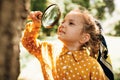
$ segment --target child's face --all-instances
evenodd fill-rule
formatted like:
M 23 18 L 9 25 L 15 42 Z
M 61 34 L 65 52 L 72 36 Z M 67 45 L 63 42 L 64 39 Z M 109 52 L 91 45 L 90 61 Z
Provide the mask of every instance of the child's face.
M 69 43 L 68 42 L 72 43 L 71 42 L 73 43 L 75 42 L 79 42 L 79 41 L 81 38 L 82 31 L 84 20 L 82 16 L 79 12 L 73 11 L 72 11 L 68 13 L 65 17 L 63 21 L 59 27 L 58 28 L 58 37 L 61 41 Z

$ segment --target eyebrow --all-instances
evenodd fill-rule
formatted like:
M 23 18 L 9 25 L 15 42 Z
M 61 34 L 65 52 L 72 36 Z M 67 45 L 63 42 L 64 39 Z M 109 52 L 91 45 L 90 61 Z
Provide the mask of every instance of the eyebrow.
M 74 22 L 74 20 L 72 19 L 68 20 Z

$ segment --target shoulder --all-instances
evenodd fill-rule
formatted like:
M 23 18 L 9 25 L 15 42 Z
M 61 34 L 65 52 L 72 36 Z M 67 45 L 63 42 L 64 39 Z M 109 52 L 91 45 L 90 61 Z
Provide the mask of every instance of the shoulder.
M 100 65 L 97 60 L 91 57 L 89 58 L 91 58 L 90 61 L 92 61 L 91 63 L 90 70 L 91 75 L 90 73 L 91 76 L 91 80 L 92 78 L 96 80 L 97 79 L 103 80 L 107 80 L 103 70 L 101 66 Z
M 90 56 L 88 57 L 90 64 L 91 62 L 91 68 L 93 68 L 93 66 L 97 66 L 100 67 L 100 65 L 97 60 L 97 59 L 94 58 Z

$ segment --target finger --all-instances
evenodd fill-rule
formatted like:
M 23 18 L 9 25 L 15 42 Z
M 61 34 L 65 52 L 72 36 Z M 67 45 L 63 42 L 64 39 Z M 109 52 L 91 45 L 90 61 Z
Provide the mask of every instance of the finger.
M 35 14 L 38 15 L 42 15 L 42 12 L 40 11 L 35 11 Z
M 41 20 L 42 14 L 43 13 L 39 11 L 35 11 L 35 16 L 39 19 Z
M 31 11 L 29 15 L 28 14 L 28 19 L 32 20 L 34 22 L 41 22 L 42 12 L 38 11 Z
M 32 17 L 34 13 L 35 12 L 31 11 L 28 16 L 27 18 L 30 19 L 32 19 Z

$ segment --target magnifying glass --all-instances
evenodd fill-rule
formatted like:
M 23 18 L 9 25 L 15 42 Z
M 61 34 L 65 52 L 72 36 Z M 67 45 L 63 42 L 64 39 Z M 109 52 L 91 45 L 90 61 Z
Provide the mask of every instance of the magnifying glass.
M 52 28 L 58 21 L 60 17 L 61 13 L 59 8 L 57 4 L 53 4 L 49 6 L 48 6 L 44 12 L 43 11 L 42 20 L 42 25 L 46 28 Z

